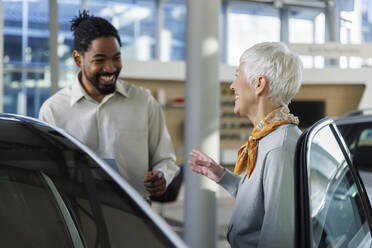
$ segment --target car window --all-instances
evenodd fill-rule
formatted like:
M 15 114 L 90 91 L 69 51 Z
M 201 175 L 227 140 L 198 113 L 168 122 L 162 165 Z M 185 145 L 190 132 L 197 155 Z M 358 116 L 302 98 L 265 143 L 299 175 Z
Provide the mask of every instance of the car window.
M 370 158 L 370 154 L 372 154 L 372 128 L 369 123 L 361 125 L 362 124 L 354 124 L 340 125 L 340 130 L 350 150 L 352 158 L 353 163 L 358 170 L 362 172 L 372 172 L 372 163 Z
M 47 127 L 25 125 L 18 123 L 0 121 L 0 221 L 1 247 L 31 247 L 174 247 L 173 243 L 145 213 L 139 205 L 88 155 L 62 135 Z
M 360 170 L 363 171 L 367 171 L 371 172 L 372 170 L 372 163 L 371 159 L 372 149 L 372 131 L 371 127 L 366 129 L 362 130 L 359 136 L 360 137 L 356 137 L 356 141 L 354 147 L 351 149 L 352 153 L 353 162 L 356 167 Z
M 0 219 L 1 247 L 24 247 L 27 243 L 27 247 L 72 247 L 72 240 L 70 236 L 66 231 L 68 230 L 66 224 L 55 205 L 54 197 L 52 195 L 50 189 L 41 175 L 32 171 L 22 170 L 1 164 L 0 169 L 0 194 L 1 198 L 0 209 Z
M 361 145 L 365 145 L 372 146 L 372 129 L 366 129 L 361 132 L 359 140 L 359 145 L 358 143 L 359 147 Z
M 309 185 L 310 197 L 311 237 L 312 247 L 364 247 L 366 244 L 371 245 L 371 237 L 368 222 L 364 212 L 361 197 L 344 155 L 330 127 L 326 126 L 317 131 L 311 140 L 309 145 L 310 149 L 308 155 L 307 161 L 310 174 L 310 181 Z

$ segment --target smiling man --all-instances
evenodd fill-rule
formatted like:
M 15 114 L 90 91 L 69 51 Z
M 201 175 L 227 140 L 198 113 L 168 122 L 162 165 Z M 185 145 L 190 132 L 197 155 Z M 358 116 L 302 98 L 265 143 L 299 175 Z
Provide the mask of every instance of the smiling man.
M 167 186 L 178 171 L 175 161 L 174 149 L 166 127 L 163 113 L 159 104 L 148 92 L 118 78 L 122 67 L 120 47 L 121 41 L 117 31 L 113 25 L 103 18 L 95 17 L 83 10 L 72 22 L 71 29 L 74 34 L 74 50 L 72 55 L 76 64 L 80 69 L 77 75 L 76 82 L 58 92 L 47 100 L 41 107 L 39 119 L 59 127 L 63 129 L 89 147 L 104 159 L 116 166 L 125 179 L 144 197 L 152 196 L 161 196 L 165 191 Z

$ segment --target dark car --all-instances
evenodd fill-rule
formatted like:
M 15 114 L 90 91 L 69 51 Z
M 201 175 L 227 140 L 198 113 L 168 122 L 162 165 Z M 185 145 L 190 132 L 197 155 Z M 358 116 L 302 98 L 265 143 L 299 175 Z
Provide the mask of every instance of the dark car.
M 336 123 L 350 151 L 353 164 L 357 168 L 366 188 L 370 200 L 372 200 L 372 109 L 368 109 L 366 110 L 357 110 L 335 120 L 335 124 Z
M 186 247 L 182 240 L 178 237 L 160 217 L 156 215 L 143 199 L 117 172 L 85 146 L 63 131 L 34 119 L 8 114 L 0 114 L 0 247 L 7 247 L 105 247 Z
M 351 161 L 348 149 L 334 122 L 330 119 L 324 119 L 315 124 L 302 134 L 297 144 L 294 170 L 295 186 L 295 247 L 371 247 L 372 243 L 371 233 L 372 223 L 371 207 L 361 179 Z

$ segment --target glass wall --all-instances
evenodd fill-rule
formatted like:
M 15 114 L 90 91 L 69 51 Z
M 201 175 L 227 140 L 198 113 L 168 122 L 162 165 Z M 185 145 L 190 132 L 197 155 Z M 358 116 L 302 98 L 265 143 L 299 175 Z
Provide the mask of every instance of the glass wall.
M 326 25 L 324 12 L 321 10 L 312 9 L 308 8 L 299 8 L 291 7 L 289 13 L 290 11 L 289 22 L 289 38 L 288 36 L 289 43 L 325 43 L 325 25 Z M 319 56 L 300 56 L 305 68 L 324 68 L 324 58 Z
M 349 1 L 349 2 L 345 1 L 341 7 L 341 11 L 340 16 L 341 16 L 340 35 L 340 42 L 346 44 L 360 44 L 364 42 L 362 28 L 363 28 L 362 21 L 362 16 L 363 12 L 362 7 L 363 2 L 360 0 Z M 365 59 L 358 57 L 340 57 L 340 68 L 358 68 L 362 67 L 365 62 Z
M 82 1 L 91 14 L 108 19 L 119 31 L 123 43 L 122 52 L 124 60 L 148 60 L 171 61 L 185 59 L 186 37 L 186 0 L 57 0 L 58 10 L 58 30 L 59 88 L 75 82 L 77 69 L 71 56 L 73 49 L 73 38 L 70 28 L 70 21 L 83 8 Z M 4 76 L 4 111 L 7 112 L 37 116 L 40 106 L 49 95 L 50 86 L 49 45 L 49 0 L 2 0 L 4 13 Z M 285 5 L 279 1 L 275 4 L 245 0 L 221 0 L 220 37 L 220 51 L 221 63 L 236 66 L 242 51 L 259 42 L 281 40 L 281 28 L 287 29 L 282 34 L 288 34 L 288 43 L 324 43 L 326 39 L 326 17 L 325 8 L 313 6 Z M 372 1 L 364 0 L 350 0 L 346 1 L 338 1 L 340 13 L 340 43 L 355 44 L 372 41 Z M 372 59 L 340 57 L 340 68 L 372 66 Z M 302 56 L 306 68 L 322 68 L 328 65 L 323 57 L 311 56 Z M 287 17 L 283 17 L 282 7 L 289 10 Z M 288 19 L 288 27 L 280 23 Z M 314 4 L 319 6 L 319 1 L 313 1 Z M 306 1 L 308 5 L 312 1 Z
M 3 107 L 5 112 L 34 116 L 37 114 L 41 103 L 48 97 L 50 84 L 49 75 L 47 69 L 49 62 L 49 13 L 47 0 L 35 0 L 31 1 L 3 1 L 4 23 L 4 56 L 3 60 L 4 66 L 4 73 L 3 77 L 4 87 Z
M 244 50 L 257 43 L 267 41 L 280 41 L 280 27 L 279 10 L 275 7 L 264 4 L 256 4 L 245 1 L 230 1 L 227 24 L 227 45 L 228 43 L 227 52 L 227 64 L 232 65 L 238 65 L 240 56 Z
M 80 1 L 72 0 L 57 0 L 58 12 L 58 46 L 59 68 L 59 81 L 58 86 L 61 88 L 70 84 L 74 81 L 76 77 L 77 67 L 76 67 L 72 57 L 73 47 L 73 36 L 70 27 L 71 23 L 71 19 L 78 15 L 79 10 L 82 10 L 82 4 Z
M 88 0 L 88 8 L 91 14 L 102 17 L 110 21 L 119 31 L 123 43 L 122 50 L 123 58 L 127 59 L 150 60 L 155 58 L 156 38 L 156 4 L 155 0 L 143 0 L 131 1 L 133 0 L 115 1 Z
M 164 20 L 163 25 L 163 29 L 160 35 L 161 43 L 159 59 L 162 61 L 177 60 L 185 60 L 185 52 L 186 30 L 186 8 L 184 0 L 164 0 L 163 5 Z

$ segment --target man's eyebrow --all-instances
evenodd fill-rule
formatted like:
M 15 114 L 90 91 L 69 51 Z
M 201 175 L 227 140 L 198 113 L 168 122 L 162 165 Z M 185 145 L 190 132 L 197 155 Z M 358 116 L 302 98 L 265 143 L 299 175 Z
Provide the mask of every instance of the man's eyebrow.
M 104 54 L 96 54 L 92 57 L 94 58 L 99 57 L 106 57 L 106 55 Z
M 107 57 L 105 54 L 95 54 L 93 57 L 93 58 L 102 57 L 104 58 Z M 121 54 L 121 52 L 119 52 L 115 54 L 114 53 L 113 57 L 120 56 Z

